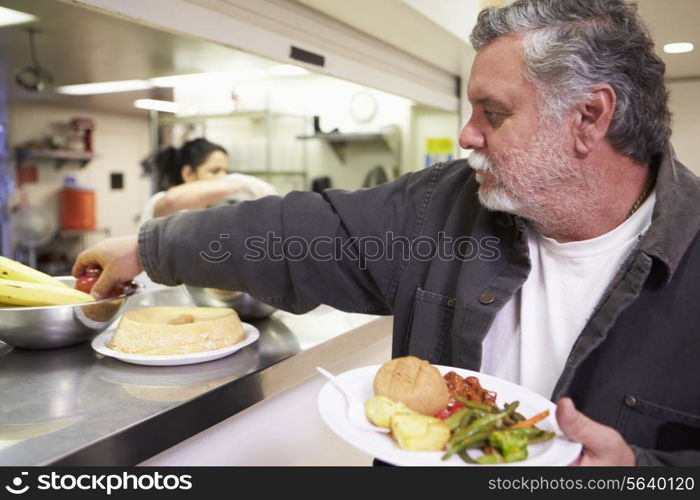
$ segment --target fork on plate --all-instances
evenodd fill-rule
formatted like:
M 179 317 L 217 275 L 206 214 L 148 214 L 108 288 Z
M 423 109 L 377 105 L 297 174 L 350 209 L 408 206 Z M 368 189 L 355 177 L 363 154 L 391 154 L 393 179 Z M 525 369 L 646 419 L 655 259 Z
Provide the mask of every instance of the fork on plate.
M 342 394 L 346 401 L 348 409 L 347 415 L 350 422 L 356 428 L 375 432 L 388 433 L 389 429 L 372 425 L 366 417 L 363 404 L 353 393 L 348 390 L 338 378 L 326 370 L 320 367 L 316 367 L 317 371 L 329 380 L 332 385 Z

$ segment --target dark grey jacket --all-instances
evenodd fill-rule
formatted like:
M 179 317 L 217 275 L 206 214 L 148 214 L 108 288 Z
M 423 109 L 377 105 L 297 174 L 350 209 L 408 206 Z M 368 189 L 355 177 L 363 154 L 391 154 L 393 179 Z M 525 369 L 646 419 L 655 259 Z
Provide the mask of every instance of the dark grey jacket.
M 301 314 L 322 303 L 347 311 L 394 315 L 393 356 L 412 354 L 437 363 L 478 370 L 481 362 L 481 344 L 498 310 L 509 300 L 526 279 L 530 270 L 526 225 L 520 218 L 483 209 L 478 202 L 474 174 L 463 159 L 406 175 L 391 183 L 357 191 L 328 190 L 321 194 L 300 192 L 154 220 L 143 226 L 138 239 L 143 266 L 154 281 L 171 285 L 182 283 L 244 290 L 280 308 Z M 617 429 L 635 449 L 638 464 L 700 464 L 700 193 L 700 180 L 670 156 L 658 162 L 657 198 L 652 225 L 608 289 L 574 345 L 551 399 L 569 395 L 587 416 Z

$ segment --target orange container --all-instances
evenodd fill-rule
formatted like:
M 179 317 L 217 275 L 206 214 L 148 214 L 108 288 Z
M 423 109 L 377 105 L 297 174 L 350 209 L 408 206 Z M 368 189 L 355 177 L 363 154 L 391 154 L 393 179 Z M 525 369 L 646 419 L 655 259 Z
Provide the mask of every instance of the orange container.
M 61 228 L 65 230 L 92 230 L 96 229 L 96 220 L 95 213 L 96 201 L 95 192 L 89 189 L 73 187 L 65 187 L 60 191 L 61 220 Z

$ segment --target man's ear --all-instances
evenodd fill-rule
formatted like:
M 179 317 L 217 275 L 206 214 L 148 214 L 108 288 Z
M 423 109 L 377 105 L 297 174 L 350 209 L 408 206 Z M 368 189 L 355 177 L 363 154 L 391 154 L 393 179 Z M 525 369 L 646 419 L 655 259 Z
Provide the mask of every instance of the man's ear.
M 591 88 L 588 93 L 592 95 L 592 99 L 588 99 L 578 105 L 575 111 L 574 125 L 575 151 L 578 156 L 585 156 L 594 151 L 607 134 L 616 104 L 616 94 L 613 88 L 607 84 L 602 84 Z
M 182 178 L 184 182 L 190 182 L 198 179 L 195 170 L 189 165 L 184 165 L 181 169 L 180 173 Z

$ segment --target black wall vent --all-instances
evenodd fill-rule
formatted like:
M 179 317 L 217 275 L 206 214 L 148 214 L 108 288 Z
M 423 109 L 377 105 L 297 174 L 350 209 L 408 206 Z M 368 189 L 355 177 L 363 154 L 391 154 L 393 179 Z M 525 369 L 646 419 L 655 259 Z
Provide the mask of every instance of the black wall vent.
M 295 46 L 291 46 L 290 57 L 297 60 L 323 67 L 325 64 L 325 57 L 321 55 L 301 49 Z

